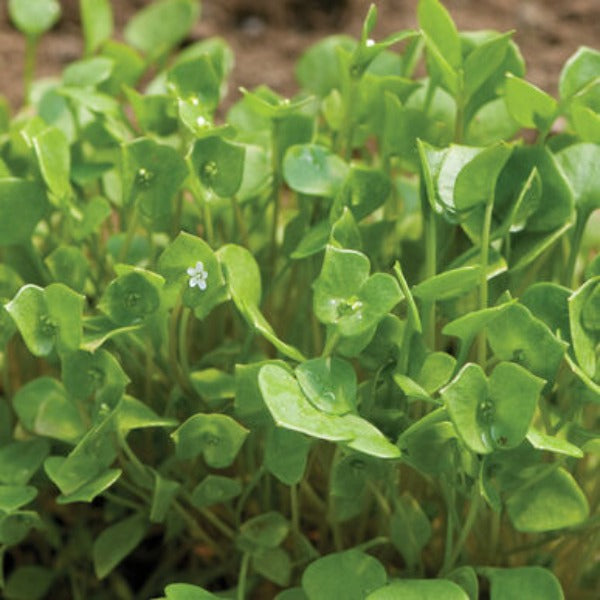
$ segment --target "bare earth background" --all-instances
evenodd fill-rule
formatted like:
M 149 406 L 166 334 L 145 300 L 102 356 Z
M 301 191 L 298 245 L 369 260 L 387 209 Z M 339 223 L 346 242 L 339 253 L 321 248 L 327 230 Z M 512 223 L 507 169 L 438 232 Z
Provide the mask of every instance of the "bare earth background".
M 190 42 L 216 35 L 222 36 L 232 46 L 236 56 L 236 64 L 228 102 L 236 100 L 238 86 L 250 87 L 263 83 L 288 96 L 297 91 L 292 67 L 304 49 L 327 34 L 347 33 L 356 37 L 371 0 L 203 0 L 201 18 L 190 37 Z M 550 92 L 555 93 L 560 69 L 567 58 L 581 45 L 600 48 L 600 0 L 446 0 L 445 4 L 462 30 L 479 29 L 516 30 L 515 39 L 521 48 L 528 66 L 528 79 Z M 78 15 L 78 0 L 60 0 L 63 8 L 63 19 L 42 39 L 37 76 L 57 75 L 64 65 L 80 56 L 82 46 Z M 8 0 L 0 0 L 0 93 L 6 96 L 13 107 L 18 108 L 22 99 L 21 80 L 25 42 L 9 23 L 6 6 Z M 378 0 L 379 22 L 375 32 L 375 38 L 416 25 L 416 0 Z M 127 18 L 151 0 L 112 0 L 119 33 Z

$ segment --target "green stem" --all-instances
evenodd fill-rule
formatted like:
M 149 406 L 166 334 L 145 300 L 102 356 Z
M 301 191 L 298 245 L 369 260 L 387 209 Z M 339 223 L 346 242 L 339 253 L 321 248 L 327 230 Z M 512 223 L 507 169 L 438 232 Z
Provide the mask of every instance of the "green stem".
M 453 513 L 455 497 L 453 488 L 448 489 L 447 484 L 442 480 L 442 489 L 444 498 L 446 505 L 446 526 L 444 552 L 443 565 L 440 572 L 441 574 L 445 573 L 448 569 L 453 551 L 453 540 L 455 525 Z
M 428 203 L 424 202 L 425 218 L 426 267 L 425 280 L 435 276 L 437 272 L 437 234 L 435 214 Z M 423 310 L 424 314 L 423 322 L 424 328 L 424 335 L 426 343 L 431 350 L 435 350 L 436 336 L 436 313 L 435 300 L 424 304 Z
M 237 595 L 237 600 L 245 600 L 246 594 L 246 583 L 249 567 L 250 555 L 247 551 L 243 555 L 240 569 L 239 573 Z
M 139 211 L 135 206 L 128 224 L 125 238 L 122 245 L 119 251 L 118 258 L 119 262 L 125 262 L 139 223 Z
M 322 353 L 322 357 L 329 357 L 333 352 L 335 348 L 340 340 L 340 335 L 336 332 L 330 333 L 332 332 L 328 331 L 326 340 L 324 348 Z
M 486 204 L 482 231 L 481 242 L 480 269 L 481 268 L 479 291 L 479 308 L 482 310 L 488 307 L 488 266 L 489 256 L 490 234 L 493 210 L 493 206 L 494 196 L 492 192 Z M 486 332 L 485 328 L 479 332 L 477 342 L 477 354 L 478 364 L 483 367 L 485 365 L 487 353 L 487 345 Z
M 490 520 L 490 532 L 489 555 L 489 563 L 493 564 L 498 550 L 500 529 L 501 521 L 501 512 L 499 511 L 492 510 Z
M 189 322 L 191 314 L 191 310 L 186 306 L 182 311 L 179 323 L 178 343 L 179 357 L 182 372 L 186 382 L 190 382 L 190 369 L 188 351 L 188 336 Z
M 460 554 L 477 517 L 480 501 L 480 493 L 477 485 L 474 485 L 469 510 L 466 519 L 459 535 L 458 540 L 451 553 L 448 562 L 444 564 L 443 573 L 446 573 L 451 570 Z
M 576 287 L 577 283 L 575 279 L 575 272 L 577 260 L 583 236 L 589 215 L 590 214 L 583 211 L 578 211 L 577 214 L 575 227 L 571 239 L 569 259 L 567 265 L 564 278 L 564 284 L 569 287 L 574 288 Z
M 458 79 L 458 89 L 455 97 L 456 103 L 455 129 L 454 134 L 454 142 L 457 144 L 461 144 L 464 136 L 465 120 L 465 109 L 464 86 L 464 77 L 462 71 L 459 71 L 457 81 Z
M 290 487 L 290 505 L 291 515 L 292 531 L 297 534 L 301 533 L 300 532 L 300 513 L 299 506 L 298 485 L 293 483 Z
M 239 204 L 235 195 L 231 197 L 232 206 L 234 214 L 234 218 L 236 223 L 237 229 L 243 245 L 248 248 L 249 246 L 249 238 L 248 231 L 241 208 Z
M 35 35 L 27 35 L 26 38 L 25 57 L 24 70 L 24 99 L 25 105 L 29 105 L 30 101 L 31 88 L 35 74 L 37 50 L 39 39 L 39 37 Z
M 277 253 L 277 234 L 279 221 L 280 207 L 281 168 L 280 160 L 279 135 L 279 122 L 277 118 L 274 118 L 272 123 L 271 144 L 271 149 L 272 155 L 271 159 L 272 173 L 272 183 L 270 201 L 273 207 L 273 213 L 271 233 L 270 266 L 270 271 L 271 277 L 275 277 Z
M 340 144 L 343 157 L 348 161 L 351 157 L 352 153 L 352 144 L 354 133 L 355 123 L 354 114 L 354 107 L 356 103 L 356 97 L 359 81 L 350 74 L 350 81 L 348 91 L 345 98 L 344 109 L 344 116 L 343 127 Z

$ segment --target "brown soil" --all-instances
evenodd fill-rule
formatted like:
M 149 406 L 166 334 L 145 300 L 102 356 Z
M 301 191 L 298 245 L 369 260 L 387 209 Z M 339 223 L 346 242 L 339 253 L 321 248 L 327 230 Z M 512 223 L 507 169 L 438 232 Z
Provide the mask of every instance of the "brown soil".
M 292 67 L 304 49 L 325 35 L 342 32 L 357 36 L 371 0 L 204 0 L 202 18 L 192 33 L 192 41 L 215 35 L 223 36 L 235 50 L 236 62 L 230 96 L 236 97 L 238 86 L 252 87 L 263 82 L 287 96 L 297 90 Z M 479 29 L 516 30 L 515 38 L 522 50 L 528 66 L 528 78 L 550 92 L 555 92 L 560 70 L 566 59 L 581 45 L 600 47 L 600 0 L 446 0 L 445 4 L 462 30 Z M 63 19 L 41 42 L 37 76 L 56 75 L 65 64 L 79 57 L 82 47 L 78 16 L 78 0 L 60 0 L 63 7 Z M 18 107 L 22 99 L 21 77 L 23 64 L 24 40 L 9 24 L 5 1 L 0 6 L 0 93 L 7 96 L 13 107 Z M 376 37 L 416 25 L 416 0 L 378 0 L 379 22 L 375 32 Z M 126 18 L 150 0 L 113 0 L 117 24 L 120 29 Z

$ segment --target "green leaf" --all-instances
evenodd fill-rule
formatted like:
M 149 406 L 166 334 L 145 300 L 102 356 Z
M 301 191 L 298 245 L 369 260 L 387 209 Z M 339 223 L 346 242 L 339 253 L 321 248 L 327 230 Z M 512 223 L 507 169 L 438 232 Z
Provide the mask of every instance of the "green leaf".
M 439 0 L 420 0 L 417 9 L 417 15 L 421 29 L 426 33 L 428 37 L 435 45 L 440 54 L 446 59 L 451 67 L 455 69 L 462 65 L 461 44 L 456 27 L 451 17 L 448 12 Z
M 582 141 L 596 143 L 600 143 L 600 114 L 588 107 L 576 104 L 571 107 L 570 114 L 574 129 Z
M 214 68 L 213 63 L 208 55 L 202 54 L 185 60 L 178 60 L 175 64 L 167 73 L 167 86 L 176 97 L 182 100 L 191 102 L 192 106 L 196 106 L 201 110 L 212 112 L 217 107 L 220 97 L 220 82 Z
M 477 266 L 467 266 L 449 270 L 433 276 L 423 281 L 412 288 L 413 295 L 425 302 L 451 299 L 464 294 L 470 291 L 479 284 L 480 278 L 481 268 Z
M 114 29 L 112 5 L 109 0 L 80 0 L 80 12 L 85 44 L 85 51 L 87 55 L 91 54 L 97 50 L 105 41 L 111 37 Z
M 233 299 L 240 310 L 240 305 L 259 305 L 261 300 L 262 290 L 260 271 L 253 255 L 246 249 L 241 246 L 233 244 L 227 244 L 218 249 L 217 256 L 223 268 L 228 286 Z
M 311 403 L 318 409 L 326 413 L 341 415 L 349 412 L 355 409 L 357 386 L 356 374 L 350 363 L 341 359 L 329 357 L 313 359 L 303 363 L 295 369 L 295 374 L 302 390 Z
M 285 428 L 329 441 L 350 441 L 354 435 L 341 427 L 339 423 L 340 417 L 322 412 L 309 402 L 296 379 L 287 370 L 275 365 L 265 365 L 260 369 L 258 377 L 260 389 L 264 400 L 276 423 Z
M 577 458 L 582 458 L 584 454 L 580 448 L 564 439 L 554 436 L 548 435 L 532 427 L 531 427 L 526 435 L 527 439 L 533 447 L 540 450 L 544 450 Z
M 204 398 L 208 401 L 218 401 L 235 398 L 235 380 L 234 376 L 227 372 L 212 368 L 208 368 L 199 371 L 195 371 L 190 374 L 190 381 L 195 390 Z
M 18 511 L 7 515 L 0 516 L 0 543 L 6 546 L 10 546 L 17 545 L 25 539 L 32 528 L 41 528 L 42 524 L 39 516 L 36 512 L 30 511 Z
M 149 520 L 153 523 L 161 523 L 165 521 L 167 515 L 181 485 L 179 482 L 165 478 L 155 471 L 154 476 L 155 480 L 154 485 L 150 510 Z
M 50 449 L 48 442 L 42 439 L 36 438 L 30 440 L 13 442 L 7 445 L 0 447 L 0 482 L 4 484 L 13 485 L 25 485 L 31 478 L 39 468 L 48 454 Z
M 145 516 L 139 514 L 135 514 L 110 526 L 102 532 L 94 542 L 92 551 L 95 574 L 100 579 L 106 577 L 125 557 L 132 552 L 145 536 L 147 528 Z
M 565 352 L 566 344 L 555 337 L 544 323 L 532 316 L 529 310 L 520 304 L 512 304 L 504 309 L 487 325 L 488 341 L 494 353 L 499 359 L 517 362 L 539 377 L 543 378 L 548 382 L 553 382 Z
M 558 113 L 558 102 L 548 94 L 525 80 L 508 73 L 506 78 L 505 95 L 507 106 L 510 114 L 522 127 L 537 128 L 545 132 L 550 128 Z
M 172 212 L 171 200 L 179 190 L 188 173 L 185 162 L 175 149 L 164 144 L 160 144 L 149 138 L 142 138 L 126 144 L 122 148 L 122 162 L 123 196 L 125 203 L 135 202 L 142 215 L 149 219 L 158 220 L 168 218 Z
M 483 150 L 461 169 L 455 181 L 453 193 L 454 197 L 454 206 L 460 211 L 470 210 L 478 205 L 485 204 L 493 197 L 497 179 L 512 152 L 512 147 L 502 143 L 497 145 L 493 145 Z
M 290 486 L 299 483 L 303 478 L 311 445 L 311 440 L 301 433 L 279 427 L 272 427 L 268 431 L 265 443 L 264 458 L 264 465 L 268 471 L 284 484 Z
M 74 246 L 59 246 L 49 254 L 44 261 L 48 267 L 55 281 L 63 284 L 79 293 L 83 292 L 89 272 L 89 266 L 86 258 L 81 249 Z
M 455 583 L 451 581 L 443 579 L 432 580 L 404 579 L 406 580 L 392 580 L 390 584 L 376 590 L 367 596 L 365 600 L 395 600 L 401 598 L 404 600 L 436 600 L 440 598 L 444 598 L 444 600 L 470 600 L 465 591 Z
M 70 179 L 70 150 L 67 138 L 60 130 L 54 127 L 48 127 L 33 138 L 33 145 L 42 175 L 51 195 L 55 197 L 59 203 L 65 202 L 71 194 Z
M 516 567 L 508 569 L 492 568 L 487 567 L 478 569 L 480 573 L 489 579 L 491 584 L 490 596 L 491 600 L 510 600 L 516 597 L 538 597 L 547 600 L 565 600 L 559 581 L 551 571 L 537 566 L 529 566 L 527 567 Z
M 28 486 L 0 485 L 0 511 L 6 513 L 11 513 L 17 510 L 23 506 L 31 502 L 37 495 L 37 489 L 33 487 Z
M 114 61 L 107 57 L 100 56 L 89 58 L 70 63 L 63 72 L 63 83 L 67 86 L 94 87 L 109 79 L 112 73 L 114 65 Z
M 134 89 L 129 87 L 125 87 L 124 92 L 134 112 L 136 120 L 138 124 L 144 133 L 154 133 L 164 137 L 177 131 L 178 122 L 174 112 L 175 101 L 169 96 L 165 95 L 152 95 L 139 93 Z
M 600 208 L 600 184 L 592 174 L 595 167 L 600 159 L 600 144 L 582 143 L 569 146 L 560 152 L 556 154 L 556 160 L 569 182 L 574 193 L 575 206 L 581 211 L 582 215 L 588 215 L 594 210 Z
M 400 553 L 409 567 L 415 567 L 421 563 L 421 552 L 431 538 L 432 528 L 429 519 L 420 506 L 416 499 L 407 493 L 404 493 L 395 505 L 395 509 L 390 522 L 390 536 L 393 544 Z
M 600 72 L 600 51 L 582 45 L 565 63 L 561 72 L 559 82 L 559 92 L 562 100 L 569 100 L 599 76 Z
M 385 569 L 378 560 L 358 550 L 353 549 L 327 555 L 311 563 L 305 570 L 302 577 L 302 587 L 309 600 L 329 600 L 333 598 L 343 598 L 347 600 L 363 600 L 369 593 L 385 584 L 387 577 Z
M 36 182 L 13 178 L 2 178 L 0 182 L 0 246 L 23 243 L 29 240 L 38 222 L 45 216 L 48 205 L 47 199 L 44 189 Z
M 197 586 L 195 586 L 188 584 L 178 583 L 169 585 L 165 588 L 166 598 L 165 600 L 216 600 L 218 597 L 211 593 Z
M 443 352 L 434 352 L 427 354 L 418 374 L 416 377 L 416 381 L 428 394 L 432 394 L 448 382 L 454 372 L 456 363 L 456 359 L 452 356 Z
M 278 512 L 270 511 L 252 518 L 242 524 L 239 529 L 239 535 L 237 543 L 241 545 L 245 552 L 254 552 L 258 550 L 277 548 L 287 537 L 290 530 L 290 523 Z
M 460 586 L 461 588 L 467 592 L 469 600 L 478 600 L 479 596 L 479 584 L 476 572 L 472 566 L 463 566 L 455 569 L 446 575 L 446 578 Z
M 165 279 L 165 293 L 174 295 L 182 292 L 182 301 L 184 305 L 194 309 L 198 318 L 209 314 L 212 309 L 226 299 L 225 281 L 220 264 L 215 254 L 207 243 L 200 238 L 181 231 L 167 247 L 160 256 L 158 262 L 158 271 Z M 191 286 L 191 278 L 188 273 L 188 269 L 198 268 L 199 264 L 206 275 L 205 281 L 205 290 L 198 286 Z
M 55 0 L 9 0 L 8 7 L 10 18 L 19 30 L 28 36 L 37 37 L 51 28 L 58 20 L 61 14 L 61 8 L 59 3 Z
M 116 325 L 123 326 L 133 325 L 141 322 L 158 310 L 160 303 L 160 287 L 156 278 L 162 282 L 162 278 L 155 275 L 151 277 L 141 270 L 135 270 L 121 275 L 111 282 L 106 288 L 98 307 L 109 316 Z
M 466 98 L 471 98 L 502 65 L 508 50 L 513 33 L 509 32 L 504 34 L 498 34 L 494 35 L 488 40 L 478 46 L 468 54 L 464 62 L 464 93 Z
M 124 31 L 125 40 L 134 47 L 149 55 L 151 60 L 169 51 L 181 42 L 186 37 L 200 15 L 200 3 L 196 0 L 161 0 L 146 7 L 137 13 L 128 23 Z
M 116 425 L 120 432 L 126 435 L 131 430 L 138 429 L 160 427 L 173 427 L 179 424 L 176 419 L 160 416 L 147 405 L 133 397 L 128 395 L 124 395 L 120 402 L 116 411 Z
M 537 404 L 537 400 L 544 382 L 516 364 L 502 362 L 498 364 L 487 381 L 484 373 L 478 365 L 470 364 L 466 365 L 449 385 L 442 390 L 442 395 L 449 414 L 458 432 L 468 447 L 475 452 L 481 454 L 489 453 L 496 449 L 507 449 L 517 447 L 524 439 L 529 429 Z
M 584 372 L 593 380 L 598 378 L 600 368 L 596 350 L 600 339 L 599 309 L 600 299 L 600 275 L 589 280 L 571 295 L 568 301 L 571 336 L 574 353 L 578 363 Z
M 204 187 L 221 197 L 228 198 L 234 196 L 241 186 L 244 169 L 245 147 L 241 145 L 226 140 L 219 136 L 200 138 L 194 144 L 190 158 L 196 175 Z
M 84 422 L 78 406 L 68 398 L 61 383 L 49 377 L 40 377 L 20 388 L 13 399 L 13 406 L 21 422 L 26 429 L 38 435 L 54 438 L 69 443 L 74 443 L 83 436 L 87 428 Z
M 177 456 L 182 459 L 190 459 L 202 453 L 207 464 L 214 468 L 225 468 L 232 464 L 245 439 L 248 434 L 248 430 L 226 415 L 218 414 L 196 414 L 185 421 L 171 436 L 175 442 Z
M 325 147 L 315 144 L 292 145 L 286 152 L 283 164 L 283 173 L 286 183 L 294 190 L 304 194 L 318 196 L 333 197 L 340 188 L 349 171 L 347 164 L 339 157 Z
M 284 586 L 289 585 L 292 569 L 292 563 L 289 554 L 280 547 L 267 549 L 254 553 L 252 557 L 252 566 L 255 571 L 262 576 L 280 586 Z
M 576 525 L 584 521 L 590 512 L 586 497 L 572 476 L 565 470 L 560 467 L 551 471 L 542 478 L 533 477 L 531 483 L 527 483 L 510 495 L 506 502 L 506 506 L 509 518 L 517 531 L 526 532 L 544 532 Z
M 83 485 L 74 492 L 67 494 L 62 494 L 58 496 L 56 503 L 61 505 L 76 502 L 83 502 L 90 503 L 99 495 L 112 486 L 120 477 L 122 473 L 121 469 L 108 469 L 103 473 Z
M 223 503 L 228 502 L 242 493 L 242 486 L 238 480 L 217 475 L 209 474 L 195 487 L 192 493 L 192 501 L 195 506 L 201 508 Z
M 46 597 L 49 590 L 56 575 L 52 569 L 40 566 L 31 565 L 19 567 L 12 572 L 8 578 L 4 590 L 6 600 L 41 600 Z

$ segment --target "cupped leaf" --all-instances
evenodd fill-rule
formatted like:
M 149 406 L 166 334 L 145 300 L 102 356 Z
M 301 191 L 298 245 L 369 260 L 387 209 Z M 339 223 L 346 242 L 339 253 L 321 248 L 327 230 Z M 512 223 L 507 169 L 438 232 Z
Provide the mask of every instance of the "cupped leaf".
M 545 132 L 548 131 L 558 113 L 558 102 L 548 94 L 532 84 L 509 73 L 506 78 L 505 93 L 506 103 L 510 114 L 522 127 L 537 128 Z
M 433 43 L 436 49 L 447 61 L 451 67 L 455 69 L 462 64 L 461 45 L 456 27 L 451 17 L 446 9 L 439 0 L 420 0 L 417 9 L 417 13 L 420 27 L 427 35 L 430 41 L 429 44 Z
M 18 390 L 13 400 L 13 406 L 21 422 L 26 429 L 41 436 L 46 436 L 70 443 L 74 443 L 81 438 L 87 429 L 78 406 L 67 397 L 64 387 L 59 381 L 49 377 L 41 377 L 30 382 Z
M 193 147 L 190 158 L 197 176 L 204 187 L 221 197 L 232 197 L 240 188 L 242 181 L 244 169 L 245 147 L 241 145 L 226 140 L 219 136 L 212 136 L 197 140 Z
M 248 430 L 243 427 L 230 417 L 220 414 L 202 414 L 198 413 L 189 418 L 175 431 L 171 435 L 175 443 L 177 456 L 182 459 L 190 459 L 202 454 L 207 464 L 214 468 L 225 468 L 232 464 L 248 434 Z
M 369 593 L 386 583 L 387 575 L 383 565 L 376 559 L 358 550 L 353 549 L 347 551 L 330 554 L 311 563 L 305 570 L 302 577 L 302 587 L 309 600 L 328 600 L 332 598 L 344 598 L 348 600 L 363 600 Z
M 150 219 L 167 219 L 171 212 L 171 200 L 179 190 L 188 173 L 185 161 L 172 147 L 159 143 L 149 138 L 142 138 L 126 144 L 122 146 L 122 158 L 123 196 L 125 203 L 135 203 L 142 215 Z
M 126 556 L 132 552 L 145 536 L 147 528 L 146 520 L 143 515 L 135 514 L 110 526 L 102 532 L 94 542 L 92 552 L 95 574 L 100 579 L 106 577 Z
M 46 597 L 49 590 L 56 576 L 55 571 L 49 568 L 35 565 L 17 567 L 7 579 L 4 591 L 7 600 L 18 600 L 22 599 L 33 600 L 41 600 Z
M 60 3 L 56 0 L 9 0 L 8 7 L 10 18 L 19 30 L 29 36 L 36 37 L 48 30 L 57 22 L 61 14 L 61 10 Z
M 111 37 L 114 29 L 112 5 L 109 0 L 80 0 L 80 12 L 85 44 L 86 54 L 90 54 L 97 50 L 105 41 Z
M 220 83 L 212 62 L 209 56 L 204 53 L 186 60 L 178 60 L 175 64 L 167 73 L 167 86 L 178 98 L 191 103 L 206 111 L 212 112 L 218 104 L 220 95 Z
M 10 513 L 15 511 L 29 503 L 37 496 L 37 489 L 31 486 L 0 485 L 0 511 L 6 513 Z
M 269 428 L 265 444 L 264 465 L 278 480 L 287 485 L 298 484 L 303 478 L 312 441 L 304 435 L 295 431 L 279 427 Z
M 239 481 L 230 478 L 217 475 L 209 474 L 195 487 L 192 493 L 192 501 L 195 506 L 200 507 L 205 507 L 221 503 L 227 502 L 240 495 L 242 491 L 242 487 Z
M 559 92 L 562 100 L 569 100 L 589 84 L 589 83 L 597 78 L 600 72 L 600 51 L 582 45 L 565 63 L 561 72 L 559 82 Z
M 51 194 L 59 204 L 67 201 L 71 193 L 70 178 L 71 165 L 70 160 L 70 150 L 68 140 L 62 131 L 55 127 L 48 127 L 33 138 L 33 145 L 42 176 Z
M 83 485 L 74 492 L 70 494 L 60 494 L 57 498 L 57 504 L 68 504 L 76 502 L 83 502 L 90 503 L 99 495 L 112 486 L 120 477 L 122 473 L 121 469 L 107 469 L 106 471 Z
M 192 585 L 190 584 L 178 583 L 168 585 L 165 589 L 166 598 L 163 600 L 215 600 L 219 597 L 197 586 Z
M 16 441 L 0 447 L 0 483 L 11 485 L 23 485 L 27 483 L 39 468 L 48 454 L 50 449 L 49 443 L 45 439 L 36 438 L 26 441 Z
M 259 550 L 270 549 L 278 547 L 287 537 L 290 530 L 290 524 L 281 513 L 274 511 L 270 511 L 245 521 L 240 527 L 237 543 L 247 552 L 253 553 Z
M 558 340 L 543 322 L 533 316 L 528 309 L 519 304 L 512 304 L 500 312 L 487 326 L 488 337 L 489 343 L 494 353 L 499 359 L 517 362 L 537 376 L 542 378 L 549 382 L 553 382 L 565 352 L 566 344 Z
M 193 26 L 200 14 L 200 3 L 196 0 L 161 0 L 146 7 L 136 14 L 128 23 L 124 32 L 125 40 L 131 45 L 152 57 L 157 57 L 169 51 L 184 39 Z
M 600 160 L 600 144 L 582 143 L 569 146 L 556 155 L 557 162 L 569 182 L 574 193 L 575 204 L 583 215 L 588 215 L 594 210 L 600 208 L 600 183 L 593 175 L 595 166 Z
M 356 374 L 350 363 L 338 358 L 316 358 L 301 364 L 295 370 L 295 375 L 305 395 L 316 408 L 326 413 L 337 414 L 344 414 L 353 410 L 355 406 L 357 387 Z
M 314 144 L 294 145 L 287 150 L 283 164 L 283 173 L 286 183 L 295 191 L 309 195 L 332 197 L 339 190 L 349 170 L 345 161 L 325 147 Z
M 45 191 L 39 184 L 32 181 L 13 178 L 2 178 L 0 182 L 0 245 L 18 244 L 28 241 L 37 224 L 46 214 L 48 203 Z
M 539 597 L 545 600 L 564 600 L 564 595 L 560 583 L 556 577 L 550 570 L 535 566 L 517 567 L 508 569 L 492 568 L 487 567 L 478 569 L 480 573 L 490 580 L 491 585 L 490 596 L 491 600 L 510 600 L 516 596 L 524 597 Z
M 182 304 L 196 310 L 196 316 L 206 315 L 216 306 L 225 300 L 227 296 L 225 285 L 225 281 L 220 264 L 215 254 L 207 243 L 202 239 L 182 231 L 167 247 L 160 256 L 158 262 L 158 271 L 165 279 L 165 293 L 174 295 L 182 292 Z M 193 285 L 194 281 L 187 271 L 197 269 L 200 267 L 205 276 L 202 286 Z
M 165 478 L 155 471 L 154 474 L 154 485 L 150 510 L 149 520 L 154 523 L 160 523 L 165 521 L 174 500 L 181 486 L 180 482 Z
M 406 579 L 404 580 L 393 580 L 387 585 L 374 591 L 367 596 L 365 600 L 395 600 L 401 598 L 404 600 L 435 600 L 442 598 L 449 600 L 469 600 L 469 596 L 460 586 L 453 582 L 445 579 L 431 580 Z
M 590 512 L 587 500 L 583 492 L 571 474 L 564 469 L 560 467 L 550 471 L 543 477 L 532 477 L 532 483 L 526 483 L 510 495 L 506 501 L 507 514 L 516 530 L 523 532 L 544 532 L 576 525 L 584 521 Z
M 573 348 L 576 359 L 585 374 L 593 380 L 598 378 L 599 363 L 597 353 L 597 347 L 600 340 L 600 275 L 589 280 L 571 295 L 568 300 L 570 328 Z
M 134 270 L 119 276 L 109 284 L 104 293 L 99 306 L 112 320 L 116 324 L 122 326 L 133 325 L 142 321 L 158 310 L 160 303 L 160 287 L 155 279 L 140 271 Z
M 416 566 L 420 563 L 422 551 L 431 538 L 432 528 L 429 519 L 415 498 L 406 493 L 401 496 L 396 504 L 394 513 L 391 518 L 390 527 L 391 541 L 409 566 Z

